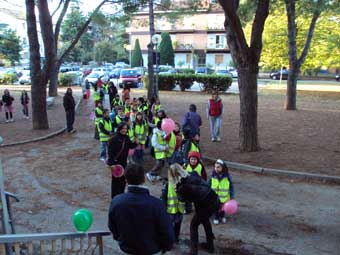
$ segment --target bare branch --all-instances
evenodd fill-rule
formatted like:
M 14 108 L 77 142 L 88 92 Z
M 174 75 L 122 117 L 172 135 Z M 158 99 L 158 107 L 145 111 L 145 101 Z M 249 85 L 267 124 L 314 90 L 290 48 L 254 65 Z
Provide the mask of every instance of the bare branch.
M 71 0 L 66 0 L 64 4 L 63 8 L 58 18 L 55 28 L 54 37 L 55 35 L 55 46 L 57 50 L 58 39 L 59 37 L 61 24 L 67 11 L 70 1 Z M 63 1 L 64 0 L 61 0 L 60 3 Z
M 68 48 L 62 53 L 58 61 L 58 65 L 60 65 L 62 63 L 63 59 L 75 46 L 78 42 L 80 38 L 86 30 L 88 26 L 92 20 L 93 17 L 107 1 L 108 0 L 103 0 L 96 8 L 92 13 L 88 19 L 78 31 L 78 32 Z
M 53 12 L 51 15 L 51 17 L 53 17 L 57 11 L 58 11 L 61 6 L 61 5 L 64 0 L 60 0 L 60 1 L 57 7 Z

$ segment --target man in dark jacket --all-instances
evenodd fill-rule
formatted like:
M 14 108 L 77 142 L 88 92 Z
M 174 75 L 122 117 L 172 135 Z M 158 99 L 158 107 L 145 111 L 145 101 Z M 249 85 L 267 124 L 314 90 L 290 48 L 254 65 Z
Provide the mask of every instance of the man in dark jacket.
M 185 130 L 190 130 L 190 138 L 192 138 L 196 133 L 200 134 L 200 126 L 202 125 L 202 121 L 200 115 L 196 112 L 197 108 L 195 104 L 191 104 L 189 107 L 189 112 L 188 112 L 183 116 L 182 121 L 182 131 L 183 133 L 187 131 Z
M 113 235 L 113 238 L 118 241 L 121 250 L 127 254 L 142 255 L 150 255 L 171 250 L 174 240 L 174 235 L 169 216 L 162 201 L 150 195 L 148 189 L 143 184 L 145 180 L 143 167 L 135 164 L 129 164 L 125 171 L 125 175 L 128 185 L 128 192 L 123 194 L 118 195 L 113 198 L 109 211 L 109 221 L 108 226 Z
M 63 104 L 66 114 L 67 128 L 67 132 L 72 133 L 76 132 L 76 129 L 73 128 L 73 126 L 75 118 L 75 101 L 72 95 L 72 90 L 71 88 L 67 88 L 67 90 L 63 98 Z

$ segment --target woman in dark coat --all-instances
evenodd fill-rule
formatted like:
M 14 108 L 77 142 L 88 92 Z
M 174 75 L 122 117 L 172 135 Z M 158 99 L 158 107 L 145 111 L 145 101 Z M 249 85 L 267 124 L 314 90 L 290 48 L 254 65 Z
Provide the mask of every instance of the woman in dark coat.
M 127 164 L 128 150 L 136 147 L 139 142 L 136 138 L 136 142 L 132 142 L 127 134 L 128 130 L 128 125 L 124 122 L 122 122 L 118 125 L 116 134 L 112 138 L 109 142 L 108 147 L 108 157 L 107 164 L 110 166 L 118 164 L 125 168 Z M 124 192 L 125 186 L 126 184 L 124 175 L 120 177 L 116 177 L 112 176 L 111 189 L 111 198 L 115 197 L 114 196 Z
M 201 247 L 211 253 L 214 253 L 214 246 L 213 241 L 214 237 L 211 224 L 209 218 L 219 207 L 219 199 L 217 195 L 203 179 L 194 171 L 190 174 L 179 165 L 176 163 L 170 166 L 169 180 L 176 188 L 177 195 L 179 200 L 185 202 L 193 202 L 195 207 L 195 213 L 190 224 L 190 254 L 194 255 L 198 254 L 198 228 L 201 223 L 203 225 L 206 235 L 206 241 L 208 242 L 202 244 Z

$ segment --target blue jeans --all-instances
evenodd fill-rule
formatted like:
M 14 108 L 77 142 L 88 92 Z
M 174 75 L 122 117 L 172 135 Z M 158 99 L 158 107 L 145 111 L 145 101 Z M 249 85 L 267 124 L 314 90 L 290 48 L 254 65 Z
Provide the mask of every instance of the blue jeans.
M 221 117 L 219 116 L 220 117 L 209 116 L 210 126 L 210 135 L 212 139 L 216 139 L 216 138 L 220 137 L 221 125 Z
M 107 143 L 106 141 L 104 142 L 101 141 L 100 144 L 100 158 L 102 158 L 106 159 L 107 157 Z

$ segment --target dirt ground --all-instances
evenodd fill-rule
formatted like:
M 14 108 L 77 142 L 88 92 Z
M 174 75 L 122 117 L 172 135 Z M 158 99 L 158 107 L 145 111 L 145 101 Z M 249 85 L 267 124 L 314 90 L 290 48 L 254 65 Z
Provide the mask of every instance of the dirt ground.
M 25 145 L 0 149 L 0 154 L 6 180 L 6 189 L 18 195 L 21 201 L 14 204 L 14 219 L 18 233 L 75 231 L 70 220 L 74 211 L 81 207 L 90 209 L 95 216 L 91 230 L 107 230 L 107 211 L 110 200 L 110 177 L 99 157 L 99 144 L 93 138 L 93 123 L 89 119 L 92 103 L 82 102 L 76 118 L 76 125 L 78 132 L 72 135 L 66 134 L 44 141 Z M 317 183 L 297 182 L 293 180 L 268 176 L 260 176 L 232 171 L 234 179 L 237 199 L 240 207 L 237 215 L 230 218 L 227 224 L 217 225 L 213 229 L 217 239 L 217 254 L 338 254 L 340 230 L 340 187 L 335 185 L 326 185 Z M 260 91 L 259 100 L 259 139 L 262 151 L 242 154 L 238 153 L 239 98 L 234 95 L 224 95 L 225 114 L 223 126 L 223 143 L 210 143 L 208 135 L 208 123 L 205 119 L 204 108 L 209 96 L 202 94 L 186 92 L 169 92 L 161 94 L 161 99 L 170 115 L 179 120 L 191 103 L 196 103 L 204 121 L 201 142 L 205 155 L 261 166 L 339 175 L 340 171 L 339 147 L 337 123 L 339 112 L 338 104 L 340 97 L 325 94 L 321 97 L 311 93 L 300 95 L 298 99 L 298 111 L 287 112 L 282 109 L 284 99 L 281 92 L 272 92 Z M 8 124 L 0 123 L 0 134 L 5 140 L 14 139 L 13 135 L 22 139 L 35 135 L 27 126 L 27 120 L 17 119 L 16 123 Z M 181 244 L 168 254 L 182 254 L 187 248 L 190 216 L 186 216 L 182 228 Z M 106 254 L 120 254 L 116 244 L 109 237 L 105 242 Z M 155 197 L 160 195 L 161 185 L 147 184 Z M 146 170 L 153 164 L 152 159 L 148 158 Z M 64 115 L 60 114 L 58 119 L 64 126 Z M 143 92 L 133 90 L 133 95 L 138 96 Z M 27 127 L 17 130 L 20 125 Z M 200 235 L 203 242 L 203 231 Z M 206 167 L 211 171 L 211 166 Z

